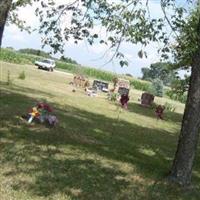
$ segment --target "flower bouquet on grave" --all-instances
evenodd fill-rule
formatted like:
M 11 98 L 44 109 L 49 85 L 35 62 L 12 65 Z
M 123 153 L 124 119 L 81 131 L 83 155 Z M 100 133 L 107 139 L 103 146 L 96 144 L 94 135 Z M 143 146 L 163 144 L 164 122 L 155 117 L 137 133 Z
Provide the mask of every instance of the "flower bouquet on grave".
M 40 113 L 37 107 L 34 107 L 30 110 L 29 115 L 28 123 L 31 123 L 32 122 L 34 118 L 38 118 L 40 115 Z
M 37 107 L 40 113 L 39 119 L 41 123 L 45 122 L 45 119 L 46 121 L 48 114 L 49 116 L 52 111 L 52 109 L 48 104 L 41 102 L 43 103 L 39 103 L 38 102 Z
M 52 109 L 48 104 L 44 103 L 41 103 L 37 104 L 38 109 L 40 110 L 40 114 L 39 118 L 41 123 L 46 122 L 52 127 L 56 125 L 58 122 L 58 121 L 57 117 L 51 114 L 53 111 Z
M 36 104 L 36 106 L 32 107 L 29 111 L 27 115 L 22 116 L 22 118 L 26 119 L 30 125 L 30 122 L 31 124 L 33 120 L 36 119 L 41 123 L 47 122 L 49 126 L 55 126 L 58 122 L 58 121 L 57 117 L 51 114 L 53 110 L 52 109 L 47 103 L 45 103 L 41 102 L 41 103 Z

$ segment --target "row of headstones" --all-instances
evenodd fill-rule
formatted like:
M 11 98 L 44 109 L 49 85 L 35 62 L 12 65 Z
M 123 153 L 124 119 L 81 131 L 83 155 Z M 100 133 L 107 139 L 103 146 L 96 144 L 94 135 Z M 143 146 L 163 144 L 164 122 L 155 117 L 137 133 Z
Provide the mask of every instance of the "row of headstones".
M 141 105 L 146 107 L 151 106 L 154 101 L 154 95 L 147 93 L 143 93 L 141 97 Z M 108 86 L 109 86 L 107 82 L 103 82 L 98 80 L 94 80 L 93 83 L 92 88 L 96 90 L 104 91 L 108 91 Z M 82 76 L 75 76 L 74 79 L 74 84 L 77 86 L 83 87 L 87 87 L 89 84 L 88 80 L 86 79 Z M 129 92 L 129 89 L 124 87 L 120 87 L 118 88 L 118 92 L 120 95 L 127 94 L 128 96 Z
M 154 95 L 145 92 L 145 93 L 142 94 L 141 99 L 141 105 L 145 107 L 148 107 L 152 105 L 154 101 Z M 95 87 L 99 89 L 99 90 L 103 90 L 103 88 L 109 89 L 108 88 L 108 83 L 95 80 L 93 83 L 93 87 Z M 118 88 L 118 92 L 120 95 L 127 94 L 128 96 L 129 92 L 129 89 L 124 87 L 120 87 Z

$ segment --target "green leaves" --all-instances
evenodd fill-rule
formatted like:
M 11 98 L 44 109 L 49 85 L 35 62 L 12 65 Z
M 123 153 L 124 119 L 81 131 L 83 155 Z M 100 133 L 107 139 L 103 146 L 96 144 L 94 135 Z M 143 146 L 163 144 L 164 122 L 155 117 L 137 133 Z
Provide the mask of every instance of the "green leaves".
M 128 61 L 124 60 L 121 60 L 119 63 L 121 67 L 128 66 Z
M 138 57 L 141 58 L 143 58 L 143 51 L 141 49 L 138 53 Z
M 146 57 L 144 58 L 147 58 L 147 52 L 142 50 L 141 49 L 138 53 L 138 57 L 142 59 L 142 58 Z
M 171 86 L 170 85 L 175 79 L 175 75 L 176 77 L 175 71 L 174 71 L 171 63 L 165 63 L 159 62 L 157 63 L 151 64 L 149 68 L 142 68 L 143 77 L 142 78 L 143 80 L 152 81 L 157 78 L 163 81 L 163 84 L 167 86 Z
M 165 45 L 161 48 L 162 58 L 169 59 L 169 54 L 176 52 L 174 57 L 178 56 L 183 48 L 187 46 L 194 51 L 194 48 L 188 46 L 185 38 L 183 46 L 177 45 L 174 52 L 174 46 L 170 45 L 169 40 L 170 37 L 175 37 L 176 40 L 180 33 L 186 31 L 188 36 L 194 33 L 192 29 L 189 34 L 185 27 L 186 22 L 183 20 L 187 9 L 176 5 L 175 0 L 160 0 L 163 16 L 159 17 L 152 17 L 148 11 L 148 5 L 142 0 L 121 0 L 112 2 L 105 0 L 84 0 L 63 1 L 64 2 L 59 4 L 54 0 L 19 0 L 13 3 L 13 10 L 20 6 L 25 6 L 25 5 L 35 1 L 40 3 L 42 8 L 36 8 L 36 14 L 39 18 L 41 23 L 38 31 L 43 35 L 43 39 L 44 45 L 50 45 L 56 53 L 58 51 L 63 52 L 64 45 L 66 41 L 73 39 L 76 44 L 81 40 L 86 39 L 90 45 L 92 45 L 98 42 L 105 45 L 106 44 L 111 51 L 116 51 L 113 58 L 124 59 L 119 64 L 123 66 L 127 65 L 124 58 L 119 53 L 118 55 L 120 45 L 125 41 L 134 44 L 141 44 L 144 48 L 151 42 L 158 42 Z M 94 32 L 94 28 L 97 24 L 107 31 L 102 39 L 98 31 Z M 17 22 L 18 16 L 12 14 L 12 21 L 23 29 L 24 27 L 24 22 Z M 140 58 L 147 57 L 147 54 L 143 49 L 137 53 Z M 192 41 L 197 37 L 194 34 Z M 169 28 L 171 28 L 171 33 L 169 33 Z M 67 19 L 70 23 L 66 23 Z M 182 41 L 178 40 L 178 44 Z M 186 34 L 184 37 L 187 38 Z
M 195 54 L 199 47 L 200 43 L 200 36 L 197 28 L 199 23 L 200 17 L 200 13 L 197 7 L 197 9 L 192 12 L 190 17 L 187 18 L 184 24 L 180 29 L 181 33 L 179 38 L 177 40 L 177 44 L 174 46 L 173 53 L 176 60 L 177 66 L 186 67 L 190 67 L 192 62 L 193 55 Z

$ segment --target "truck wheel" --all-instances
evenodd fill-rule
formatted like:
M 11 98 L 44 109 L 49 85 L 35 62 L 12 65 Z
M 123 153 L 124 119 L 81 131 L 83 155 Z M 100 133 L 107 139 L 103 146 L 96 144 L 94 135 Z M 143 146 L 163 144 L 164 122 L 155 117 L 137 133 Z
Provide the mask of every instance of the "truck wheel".
M 50 71 L 53 72 L 53 68 L 50 68 Z

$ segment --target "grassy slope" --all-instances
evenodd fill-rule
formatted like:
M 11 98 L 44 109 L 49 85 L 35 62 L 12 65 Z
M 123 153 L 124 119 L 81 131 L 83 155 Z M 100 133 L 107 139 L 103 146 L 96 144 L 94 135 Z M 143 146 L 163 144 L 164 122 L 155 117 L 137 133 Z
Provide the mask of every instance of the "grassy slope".
M 195 166 L 193 178 L 193 183 L 197 186 L 191 191 L 184 191 L 172 185 L 166 184 L 163 178 L 168 172 L 175 152 L 177 140 L 183 109 L 183 105 L 176 102 L 169 101 L 176 105 L 177 113 L 166 113 L 164 121 L 156 121 L 153 110 L 139 107 L 137 100 L 140 96 L 140 91 L 132 90 L 129 111 L 121 111 L 118 120 L 118 107 L 105 99 L 103 95 L 97 98 L 92 98 L 85 95 L 83 91 L 71 92 L 72 88 L 68 83 L 72 77 L 59 73 L 50 73 L 38 70 L 33 67 L 10 64 L 0 63 L 1 69 L 0 73 L 1 81 L 0 115 L 1 119 L 0 136 L 0 200 L 16 199 L 25 200 L 31 199 L 35 200 L 50 199 L 60 200 L 69 199 L 83 199 L 88 200 L 109 199 L 107 200 L 120 199 L 199 199 L 200 160 L 198 156 Z M 56 128 L 50 129 L 41 125 L 28 125 L 19 119 L 20 115 L 25 113 L 36 102 L 45 98 L 54 108 L 55 112 L 59 119 L 59 124 Z M 11 72 L 12 86 L 5 86 L 8 68 Z M 17 76 L 24 69 L 26 74 L 26 80 L 18 80 Z M 169 100 L 156 98 L 156 102 L 164 102 Z

